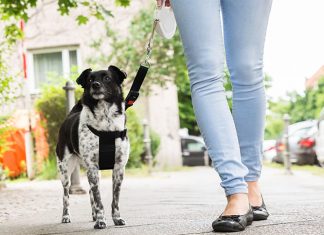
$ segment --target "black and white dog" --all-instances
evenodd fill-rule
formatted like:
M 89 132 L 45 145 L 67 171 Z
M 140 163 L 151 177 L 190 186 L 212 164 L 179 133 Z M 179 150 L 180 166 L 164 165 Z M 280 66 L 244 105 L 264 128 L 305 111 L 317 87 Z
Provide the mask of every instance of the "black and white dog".
M 73 108 L 60 128 L 58 141 L 56 150 L 58 166 L 64 191 L 63 200 L 63 210 L 62 223 L 70 223 L 69 200 L 70 177 L 76 165 L 81 162 L 87 171 L 87 175 L 90 186 L 90 198 L 92 209 L 92 215 L 95 222 L 94 228 L 98 229 L 102 229 L 106 227 L 106 223 L 103 205 L 100 194 L 99 187 L 99 137 L 94 132 L 124 133 L 124 135 L 116 135 L 114 142 L 115 148 L 114 153 L 113 174 L 112 178 L 113 184 L 112 218 L 115 225 L 125 225 L 125 221 L 120 217 L 119 206 L 119 201 L 120 189 L 124 175 L 124 171 L 129 155 L 129 143 L 125 127 L 126 122 L 125 107 L 121 85 L 126 76 L 126 74 L 118 68 L 114 66 L 109 66 L 108 70 L 103 70 L 94 72 L 90 69 L 85 70 L 77 79 L 77 83 L 85 89 L 82 98 Z

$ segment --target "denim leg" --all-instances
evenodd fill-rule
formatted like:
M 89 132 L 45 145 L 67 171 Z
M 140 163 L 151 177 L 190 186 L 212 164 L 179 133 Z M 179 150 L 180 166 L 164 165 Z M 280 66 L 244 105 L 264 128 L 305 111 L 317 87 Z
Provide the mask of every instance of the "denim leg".
M 237 193 L 247 193 L 247 185 L 244 178 L 248 172 L 247 168 L 241 161 L 239 145 L 236 131 L 234 121 L 228 106 L 223 85 L 224 57 L 224 46 L 222 32 L 219 0 L 173 0 L 172 5 L 176 18 L 185 52 L 191 85 L 192 101 L 198 125 L 205 141 L 210 157 L 212 158 L 213 164 L 221 179 L 221 185 L 225 190 L 226 195 L 231 195 Z
M 221 0 L 221 4 L 224 28 L 224 34 L 227 64 L 230 72 L 233 90 L 233 105 L 232 112 L 238 136 L 242 161 L 244 165 L 248 168 L 249 172 L 245 177 L 245 181 L 257 181 L 260 177 L 262 165 L 262 148 L 265 118 L 266 102 L 264 86 L 263 63 L 263 54 L 265 37 L 272 0 L 246 0 L 242 1 L 236 0 Z

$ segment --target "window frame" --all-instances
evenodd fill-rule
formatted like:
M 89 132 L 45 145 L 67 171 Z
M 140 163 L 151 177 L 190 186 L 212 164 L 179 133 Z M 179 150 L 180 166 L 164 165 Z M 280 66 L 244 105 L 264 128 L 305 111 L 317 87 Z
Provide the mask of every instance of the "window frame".
M 80 49 L 79 45 L 73 45 L 69 46 L 60 46 L 56 47 L 44 48 L 27 49 L 27 79 L 29 87 L 30 93 L 33 94 L 38 94 L 40 93 L 40 89 L 36 87 L 35 79 L 34 60 L 34 55 L 39 54 L 55 53 L 60 52 L 62 57 L 62 66 L 63 76 L 69 76 L 71 71 L 70 70 L 70 57 L 69 52 L 72 51 L 76 51 L 76 54 L 78 70 L 80 70 L 81 66 L 81 62 Z

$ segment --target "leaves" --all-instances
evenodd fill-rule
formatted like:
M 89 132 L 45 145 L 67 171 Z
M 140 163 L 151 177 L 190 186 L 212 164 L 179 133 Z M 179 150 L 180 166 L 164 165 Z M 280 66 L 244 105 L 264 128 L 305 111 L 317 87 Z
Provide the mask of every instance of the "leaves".
M 268 134 L 267 138 L 275 138 L 279 135 L 282 130 L 283 125 L 283 116 L 286 112 L 290 115 L 291 119 L 290 123 L 294 123 L 307 120 L 313 119 L 317 119 L 321 111 L 324 107 L 324 77 L 319 82 L 317 87 L 311 90 L 307 90 L 300 94 L 296 92 L 291 92 L 287 94 L 288 99 L 284 99 L 282 98 L 277 101 L 269 101 L 269 107 L 270 113 L 267 118 L 268 120 L 266 130 L 266 135 Z M 280 126 L 279 123 L 282 123 Z
M 129 6 L 130 2 L 130 0 L 115 0 L 115 4 L 119 6 L 123 6 L 124 7 Z
M 78 15 L 76 19 L 79 25 L 86 24 L 88 21 L 89 20 L 88 17 L 86 17 L 82 15 Z

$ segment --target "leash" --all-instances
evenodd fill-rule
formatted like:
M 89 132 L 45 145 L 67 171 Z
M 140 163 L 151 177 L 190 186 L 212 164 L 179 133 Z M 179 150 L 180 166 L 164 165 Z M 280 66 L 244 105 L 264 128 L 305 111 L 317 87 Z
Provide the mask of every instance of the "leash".
M 146 52 L 146 59 L 145 57 L 144 63 L 141 63 L 133 82 L 130 90 L 125 100 L 125 110 L 132 106 L 139 96 L 139 91 L 144 80 L 150 67 L 150 65 L 149 61 L 152 51 L 152 44 L 156 27 L 159 20 L 155 19 L 153 23 L 152 31 L 147 45 Z

